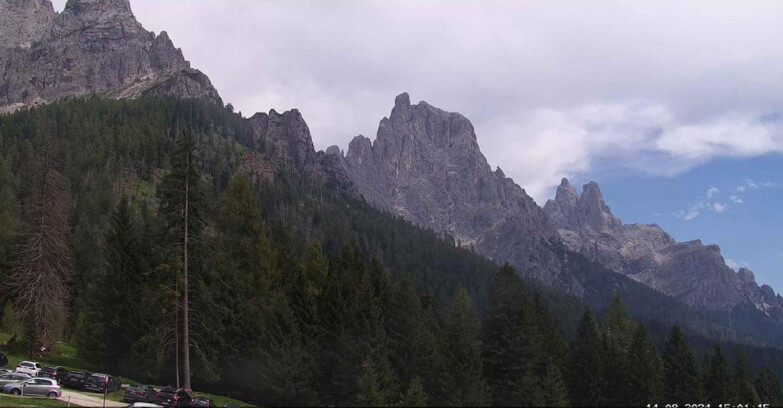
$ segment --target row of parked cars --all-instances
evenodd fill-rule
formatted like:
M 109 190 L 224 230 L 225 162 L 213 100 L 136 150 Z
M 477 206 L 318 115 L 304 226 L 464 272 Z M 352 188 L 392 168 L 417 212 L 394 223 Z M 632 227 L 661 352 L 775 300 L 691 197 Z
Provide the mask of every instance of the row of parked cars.
M 36 395 L 57 398 L 61 397 L 61 387 L 105 393 L 118 391 L 122 389 L 122 380 L 110 375 L 99 373 L 91 373 L 84 371 L 70 371 L 62 367 L 45 366 L 37 362 L 23 361 L 13 370 L 0 368 L 0 390 L 6 393 L 21 395 Z M 211 408 L 216 406 L 210 398 L 196 397 L 191 391 L 180 388 L 164 387 L 159 391 L 148 385 L 128 385 L 125 389 L 123 398 L 124 402 L 131 403 L 131 407 L 202 407 Z

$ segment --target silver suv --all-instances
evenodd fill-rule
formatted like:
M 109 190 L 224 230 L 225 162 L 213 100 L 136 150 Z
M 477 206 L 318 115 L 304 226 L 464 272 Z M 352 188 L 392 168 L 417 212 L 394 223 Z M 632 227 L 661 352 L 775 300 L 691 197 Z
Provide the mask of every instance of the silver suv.
M 52 398 L 59 398 L 61 395 L 61 391 L 60 387 L 55 380 L 49 378 L 37 377 L 23 381 L 14 383 L 9 383 L 3 386 L 3 392 L 18 395 L 27 395 L 44 396 Z

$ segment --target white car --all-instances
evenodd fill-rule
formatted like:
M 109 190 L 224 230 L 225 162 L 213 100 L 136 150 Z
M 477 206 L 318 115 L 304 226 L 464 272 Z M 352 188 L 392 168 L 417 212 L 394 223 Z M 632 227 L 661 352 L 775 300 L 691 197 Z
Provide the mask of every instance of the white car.
M 37 362 L 23 361 L 20 362 L 15 371 L 18 373 L 22 373 L 30 375 L 32 377 L 37 377 L 43 365 Z

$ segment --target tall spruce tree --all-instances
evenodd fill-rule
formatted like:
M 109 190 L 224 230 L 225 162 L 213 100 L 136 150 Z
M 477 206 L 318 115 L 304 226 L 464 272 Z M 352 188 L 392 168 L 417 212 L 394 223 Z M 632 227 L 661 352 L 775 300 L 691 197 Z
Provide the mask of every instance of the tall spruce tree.
M 145 280 L 148 269 L 146 253 L 141 234 L 132 218 L 128 197 L 123 197 L 118 204 L 112 216 L 111 226 L 105 238 L 105 265 L 96 284 L 89 287 L 88 303 L 85 308 L 86 320 L 80 328 L 78 347 L 80 355 L 103 370 L 114 372 L 119 368 L 120 360 L 129 354 L 133 344 L 147 333 L 149 329 L 144 313 L 139 307 L 139 300 L 143 297 Z
M 168 231 L 179 244 L 176 251 L 181 261 L 181 286 L 179 284 L 181 304 L 179 316 L 180 324 L 179 348 L 181 356 L 182 387 L 191 389 L 191 371 L 190 348 L 191 344 L 190 309 L 190 284 L 192 259 L 194 255 L 192 250 L 194 238 L 199 236 L 205 225 L 206 194 L 202 184 L 202 177 L 196 137 L 191 129 L 186 129 L 177 142 L 177 148 L 172 157 L 172 169 L 162 181 L 159 189 L 160 197 L 160 210 L 166 219 Z
M 571 347 L 567 373 L 567 380 L 571 403 L 576 405 L 591 406 L 600 406 L 605 405 L 606 382 L 603 376 L 603 363 L 601 358 L 602 350 L 602 343 L 597 324 L 589 308 L 584 314 L 580 322 L 577 332 L 577 336 Z
M 755 405 L 759 404 L 759 397 L 753 381 L 752 375 L 749 370 L 745 354 L 741 349 L 737 349 L 735 355 L 732 376 L 732 392 L 734 399 L 731 403 L 736 404 L 746 404 Z
M 58 167 L 57 151 L 52 143 L 47 143 L 28 166 L 26 189 L 24 193 L 24 227 L 19 229 L 9 272 L 5 275 L 2 283 L 5 294 L 15 301 L 15 311 L 24 323 L 27 352 L 31 356 L 41 348 L 56 349 L 58 337 L 66 316 L 66 303 L 68 296 L 68 283 L 71 267 L 72 255 L 69 243 L 68 208 L 64 179 Z
M 619 295 L 615 294 L 609 312 L 609 317 L 604 328 L 603 337 L 603 373 L 606 380 L 606 388 L 613 391 L 606 394 L 606 404 L 610 406 L 626 406 L 630 400 L 635 399 L 635 394 L 631 387 L 630 377 L 629 350 L 636 331 L 636 322 L 631 318 L 625 305 Z
M 420 381 L 418 377 L 414 377 L 409 383 L 410 383 L 408 390 L 399 405 L 403 407 L 427 407 L 427 396 Z
M 445 359 L 445 370 L 443 374 L 446 387 L 444 394 L 446 398 L 446 405 L 455 406 L 483 406 L 488 404 L 487 386 L 483 377 L 482 356 L 482 347 L 479 338 L 479 322 L 476 310 L 472 300 L 465 289 L 459 286 L 451 299 L 444 321 L 442 336 L 442 348 Z
M 783 391 L 778 377 L 766 363 L 764 363 L 755 381 L 755 385 L 759 399 L 761 404 L 770 404 L 770 406 L 779 406 L 783 401 Z
M 415 377 L 419 383 L 417 387 L 424 387 L 420 378 L 425 378 L 425 383 L 429 385 L 434 384 L 439 374 L 436 335 L 427 323 L 421 303 L 409 276 L 403 276 L 391 284 L 391 298 L 388 306 L 387 331 L 389 338 L 390 361 L 401 384 L 411 390 L 411 382 Z
M 642 324 L 638 324 L 628 352 L 629 382 L 628 400 L 624 403 L 636 406 L 643 406 L 652 403 L 663 403 L 664 375 L 664 366 L 659 352 L 649 339 L 646 330 Z
M 679 325 L 675 324 L 672 328 L 667 339 L 663 356 L 665 385 L 664 400 L 672 403 L 683 404 L 703 401 L 701 390 L 700 378 L 696 359 L 684 337 Z
M 494 406 L 514 406 L 543 405 L 543 376 L 547 373 L 538 371 L 546 366 L 539 361 L 547 358 L 543 343 L 543 336 L 536 324 L 533 305 L 519 275 L 514 268 L 506 264 L 495 275 L 489 291 L 489 306 L 486 317 L 482 323 L 482 328 L 484 351 L 484 370 Z
M 724 355 L 720 345 L 716 344 L 713 351 L 709 365 L 705 381 L 705 391 L 708 403 L 715 405 L 731 403 L 735 403 L 734 400 L 731 371 L 728 361 Z

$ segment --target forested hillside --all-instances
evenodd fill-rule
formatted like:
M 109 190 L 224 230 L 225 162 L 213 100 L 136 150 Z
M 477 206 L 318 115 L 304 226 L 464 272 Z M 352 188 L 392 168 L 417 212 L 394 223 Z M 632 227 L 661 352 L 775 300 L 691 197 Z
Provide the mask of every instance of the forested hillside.
M 20 347 L 31 354 L 43 347 L 56 351 L 57 340 L 70 339 L 93 368 L 155 383 L 174 383 L 179 340 L 182 335 L 183 259 L 189 261 L 189 328 L 194 388 L 235 394 L 262 405 L 330 404 L 335 405 L 617 405 L 659 402 L 783 402 L 776 372 L 783 372 L 783 357 L 774 349 L 727 344 L 713 350 L 714 339 L 762 342 L 693 311 L 675 300 L 603 268 L 583 256 L 556 246 L 574 278 L 593 289 L 582 297 L 598 316 L 596 320 L 583 302 L 524 279 L 511 267 L 496 265 L 444 237 L 378 211 L 329 185 L 280 172 L 272 178 L 260 177 L 248 168 L 250 131 L 244 118 L 226 109 L 201 102 L 166 99 L 111 101 L 94 98 L 71 100 L 0 118 L 0 279 L 3 310 L 2 329 L 20 334 Z M 47 255 L 47 285 L 33 285 L 21 279 L 36 261 L 31 249 Z M 182 245 L 181 189 L 185 178 L 198 181 L 189 185 L 188 245 Z M 52 302 L 26 302 L 43 294 Z M 253 154 L 267 154 L 262 142 Z

